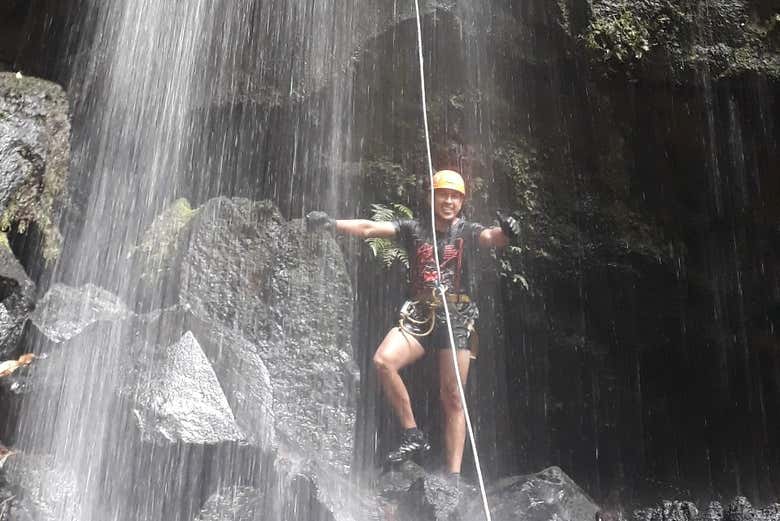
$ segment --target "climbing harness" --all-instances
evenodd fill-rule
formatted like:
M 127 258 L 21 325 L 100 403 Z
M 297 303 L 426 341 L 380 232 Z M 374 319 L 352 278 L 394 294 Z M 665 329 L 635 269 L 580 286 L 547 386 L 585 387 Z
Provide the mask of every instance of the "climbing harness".
M 418 338 L 426 337 L 434 330 L 436 320 L 434 304 L 425 301 L 415 300 L 413 301 L 406 301 L 400 310 L 399 327 L 402 331 Z M 424 320 L 417 319 L 423 310 Z
M 403 331 L 415 337 L 420 338 L 430 335 L 434 328 L 436 323 L 436 310 L 443 307 L 441 298 L 437 292 L 437 288 L 433 288 L 432 293 L 429 297 L 425 296 L 414 300 L 407 300 L 402 306 L 399 313 L 399 328 Z M 467 304 L 471 302 L 470 296 L 464 294 L 458 294 L 446 293 L 446 303 Z M 468 328 L 473 331 L 473 327 Z
M 435 289 L 441 296 L 441 301 L 445 314 L 453 361 L 455 375 L 470 441 L 473 453 L 475 466 L 486 520 L 492 521 L 486 493 L 474 434 L 458 364 L 457 353 L 447 299 L 446 289 L 441 283 L 441 271 L 435 225 L 434 173 L 433 169 L 427 113 L 426 89 L 425 87 L 421 21 L 419 5 L 419 0 L 415 0 L 415 7 L 417 30 L 419 65 L 421 88 L 421 97 L 429 176 L 431 185 L 430 196 L 431 224 L 433 239 L 434 254 L 437 271 L 437 279 Z

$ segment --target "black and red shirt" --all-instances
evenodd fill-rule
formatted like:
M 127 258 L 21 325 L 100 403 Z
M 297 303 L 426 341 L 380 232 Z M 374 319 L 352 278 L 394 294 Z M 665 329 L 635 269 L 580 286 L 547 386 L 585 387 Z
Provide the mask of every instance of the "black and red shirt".
M 473 263 L 473 256 L 479 245 L 479 237 L 485 226 L 458 218 L 446 232 L 437 231 L 438 247 L 442 276 L 442 282 L 447 288 L 448 293 L 454 294 L 458 293 L 471 294 L 471 282 L 469 278 L 469 264 Z M 405 248 L 409 255 L 411 295 L 418 296 L 431 292 L 435 285 L 437 274 L 430 223 L 421 223 L 417 220 L 406 219 L 395 221 L 397 241 Z

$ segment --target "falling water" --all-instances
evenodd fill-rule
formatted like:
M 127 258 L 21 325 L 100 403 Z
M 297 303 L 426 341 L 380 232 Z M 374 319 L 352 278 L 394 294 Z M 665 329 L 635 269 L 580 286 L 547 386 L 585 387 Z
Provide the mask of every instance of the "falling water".
M 79 127 L 74 142 L 74 171 L 88 182 L 86 208 L 78 237 L 67 236 L 66 254 L 52 278 L 74 285 L 96 283 L 113 291 L 134 311 L 154 310 L 170 304 L 171 287 L 159 287 L 142 296 L 131 274 L 138 272 L 134 264 L 149 261 L 136 253 L 152 220 L 177 198 L 185 197 L 195 206 L 223 194 L 273 199 L 288 216 L 301 215 L 312 192 L 321 194 L 311 204 L 333 209 L 340 190 L 334 174 L 344 162 L 351 135 L 342 115 L 349 110 L 350 76 L 346 73 L 358 34 L 350 2 L 333 5 L 321 2 L 168 2 L 85 2 L 70 15 L 74 29 L 91 20 L 94 28 L 81 31 L 69 85 Z M 48 453 L 51 467 L 68 478 L 43 480 L 44 494 L 59 498 L 57 520 L 193 519 L 206 496 L 233 482 L 270 489 L 263 519 L 314 519 L 302 486 L 300 506 L 294 497 L 277 501 L 272 496 L 295 495 L 296 483 L 281 484 L 268 456 L 267 438 L 258 447 L 232 443 L 230 434 L 215 445 L 139 444 L 136 429 L 143 418 L 130 414 L 126 398 L 127 351 L 132 344 L 150 350 L 156 342 L 175 342 L 185 331 L 181 322 L 152 319 L 141 332 L 120 323 L 79 336 L 66 352 L 53 355 L 58 362 L 45 381 L 56 391 L 32 396 L 25 403 L 18 435 L 28 453 Z M 293 117 L 280 122 L 281 105 Z M 76 485 L 57 496 L 65 481 Z M 140 374 L 140 384 L 155 376 Z M 350 440 L 339 440 L 348 450 Z

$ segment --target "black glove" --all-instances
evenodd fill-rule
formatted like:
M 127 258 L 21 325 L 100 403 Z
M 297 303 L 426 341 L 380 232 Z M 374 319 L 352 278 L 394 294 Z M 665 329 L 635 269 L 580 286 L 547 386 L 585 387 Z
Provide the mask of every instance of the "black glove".
M 518 238 L 520 234 L 520 225 L 517 219 L 510 215 L 504 215 L 501 211 L 497 211 L 496 214 L 500 227 L 505 236 L 511 241 L 512 241 Z
M 305 216 L 307 231 L 311 232 L 323 229 L 330 232 L 334 232 L 336 228 L 336 220 L 328 216 L 327 213 L 320 211 L 312 211 Z

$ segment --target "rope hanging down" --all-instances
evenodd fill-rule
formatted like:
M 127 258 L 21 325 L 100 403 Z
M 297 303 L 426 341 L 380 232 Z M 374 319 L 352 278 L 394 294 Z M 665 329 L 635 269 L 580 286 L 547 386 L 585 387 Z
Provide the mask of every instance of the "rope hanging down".
M 435 222 L 435 204 L 433 184 L 434 171 L 432 161 L 427 113 L 426 90 L 424 76 L 424 61 L 423 57 L 421 21 L 419 6 L 419 0 L 415 0 L 420 78 L 422 106 L 428 166 L 430 181 L 430 202 L 432 235 L 437 274 L 436 288 L 440 293 L 445 314 L 454 368 L 461 404 L 463 409 L 470 442 L 472 449 L 486 521 L 492 521 L 488 503 L 474 434 L 458 364 L 457 355 L 448 305 L 445 293 L 446 289 L 441 283 L 441 272 Z

